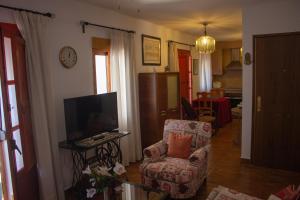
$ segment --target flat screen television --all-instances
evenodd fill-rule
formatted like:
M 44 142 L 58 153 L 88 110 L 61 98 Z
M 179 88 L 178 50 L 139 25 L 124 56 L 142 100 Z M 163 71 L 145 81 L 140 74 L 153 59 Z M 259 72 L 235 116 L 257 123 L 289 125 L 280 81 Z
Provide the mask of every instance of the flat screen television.
M 66 99 L 64 99 L 65 123 L 66 127 L 67 139 L 69 141 L 75 141 L 86 138 L 94 136 L 104 132 L 109 132 L 114 130 L 118 128 L 118 121 L 117 98 L 117 92 L 103 94 L 86 96 Z

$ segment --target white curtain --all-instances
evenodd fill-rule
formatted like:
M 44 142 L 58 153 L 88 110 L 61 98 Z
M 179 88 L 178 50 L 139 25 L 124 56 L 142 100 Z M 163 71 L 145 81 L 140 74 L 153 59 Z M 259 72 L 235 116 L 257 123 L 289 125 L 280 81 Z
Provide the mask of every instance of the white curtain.
M 199 84 L 200 92 L 208 92 L 211 90 L 212 86 L 212 77 L 211 60 L 211 54 L 206 54 L 200 53 L 199 60 Z
M 118 101 L 118 110 L 119 130 L 126 130 L 130 131 L 130 135 L 121 139 L 121 147 L 123 155 L 123 164 L 128 166 L 129 162 L 134 162 L 141 159 L 142 155 L 141 140 L 140 129 L 139 112 L 137 92 L 137 75 L 135 66 L 134 49 L 134 34 L 125 32 L 117 31 L 111 31 L 111 69 L 112 91 L 117 91 Z
M 172 42 L 170 42 L 169 45 L 169 65 L 170 71 L 175 72 L 179 72 L 179 68 L 178 53 L 178 48 L 176 43 Z
M 15 12 L 14 14 L 17 25 L 26 43 L 26 51 L 27 73 L 31 106 L 31 110 L 33 127 L 33 133 L 37 162 L 39 181 L 40 195 L 40 199 L 45 200 L 49 200 L 64 199 L 63 184 L 59 163 L 59 155 L 58 148 L 54 107 L 54 98 L 52 88 L 51 74 L 50 67 L 46 65 L 45 51 L 47 47 L 45 43 L 46 40 L 45 35 L 47 28 L 48 18 L 30 13 L 24 12 Z

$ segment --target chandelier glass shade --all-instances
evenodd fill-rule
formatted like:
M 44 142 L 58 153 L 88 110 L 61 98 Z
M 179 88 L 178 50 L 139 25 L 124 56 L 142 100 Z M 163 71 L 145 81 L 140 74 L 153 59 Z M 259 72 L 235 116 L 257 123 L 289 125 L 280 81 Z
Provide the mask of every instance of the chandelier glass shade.
M 196 41 L 196 50 L 201 53 L 213 53 L 215 50 L 215 39 L 212 37 L 207 35 L 206 32 L 206 28 L 207 24 L 203 24 L 205 28 L 204 36 L 199 37 Z

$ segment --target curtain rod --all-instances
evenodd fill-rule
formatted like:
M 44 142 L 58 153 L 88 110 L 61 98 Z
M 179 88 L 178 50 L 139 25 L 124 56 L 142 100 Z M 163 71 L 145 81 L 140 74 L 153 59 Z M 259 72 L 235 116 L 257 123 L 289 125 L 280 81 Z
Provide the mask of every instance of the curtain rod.
M 91 26 L 95 26 L 98 27 L 111 29 L 116 30 L 122 31 L 130 33 L 135 33 L 135 31 L 131 30 L 121 29 L 107 26 L 95 24 L 88 22 L 84 21 L 80 21 L 80 23 L 82 27 L 82 32 L 85 33 L 85 27 L 89 25 Z
M 32 10 L 25 9 L 21 8 L 13 7 L 2 5 L 0 5 L 1 8 L 9 9 L 11 10 L 22 11 L 29 12 L 31 13 L 40 15 L 45 16 L 50 18 L 54 17 L 54 14 L 50 13 L 51 12 L 44 13 Z
M 179 44 L 188 46 L 192 47 L 196 46 L 195 45 L 184 43 L 171 40 L 168 40 L 168 43 L 172 43 L 171 42 Z

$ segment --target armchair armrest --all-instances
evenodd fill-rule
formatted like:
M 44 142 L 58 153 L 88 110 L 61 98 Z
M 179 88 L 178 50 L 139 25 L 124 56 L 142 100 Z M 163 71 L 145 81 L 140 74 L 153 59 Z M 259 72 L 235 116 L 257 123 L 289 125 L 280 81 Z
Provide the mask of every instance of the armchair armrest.
M 201 164 L 202 163 L 206 160 L 207 160 L 208 153 L 210 148 L 210 145 L 206 145 L 205 147 L 200 148 L 195 151 L 190 155 L 189 160 L 192 164 L 197 165 Z
M 167 149 L 167 144 L 161 140 L 161 141 L 158 142 L 148 147 L 143 150 L 143 153 L 146 159 L 147 158 L 152 160 L 156 160 L 158 159 L 163 155 L 166 153 Z

